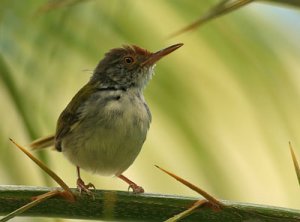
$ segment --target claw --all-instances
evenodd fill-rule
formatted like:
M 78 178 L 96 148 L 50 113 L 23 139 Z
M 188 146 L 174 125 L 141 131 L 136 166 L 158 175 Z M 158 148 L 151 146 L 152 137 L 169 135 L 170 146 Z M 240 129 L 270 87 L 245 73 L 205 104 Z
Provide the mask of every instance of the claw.
M 85 184 L 83 180 L 80 178 L 78 178 L 77 181 L 77 190 L 78 188 L 80 195 L 83 192 L 87 193 L 88 195 L 93 196 L 94 199 L 94 195 L 93 192 L 88 188 L 92 188 L 94 190 L 96 189 L 94 185 L 91 183 Z
M 137 194 L 144 193 L 144 189 L 142 187 L 135 184 L 130 184 L 128 188 L 128 190 L 129 192 L 131 188 L 133 190 L 131 191 L 135 194 Z
M 93 197 L 94 200 L 95 198 L 93 192 L 88 188 L 93 188 L 91 189 L 96 190 L 95 186 L 91 183 L 88 183 L 87 186 L 81 178 L 80 175 L 80 167 L 78 166 L 76 167 L 77 171 L 77 176 L 78 178 L 76 184 L 77 184 L 77 188 L 80 194 L 83 192 L 87 193 L 88 195 Z
M 140 186 L 137 185 L 137 184 L 130 180 L 128 178 L 121 174 L 122 175 L 117 176 L 124 181 L 128 184 L 129 184 L 128 190 L 129 192 L 131 188 L 133 192 L 135 194 L 137 194 L 144 193 L 144 189 Z

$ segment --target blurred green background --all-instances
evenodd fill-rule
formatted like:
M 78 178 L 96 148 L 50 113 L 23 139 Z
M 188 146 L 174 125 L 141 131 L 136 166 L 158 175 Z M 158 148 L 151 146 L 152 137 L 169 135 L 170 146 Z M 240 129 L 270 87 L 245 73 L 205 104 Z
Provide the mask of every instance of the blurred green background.
M 148 136 L 141 153 L 125 174 L 144 187 L 147 192 L 196 196 L 196 194 L 159 171 L 153 166 L 156 164 L 171 171 L 197 185 L 219 198 L 224 199 L 296 208 L 300 207 L 299 188 L 288 148 L 288 141 L 292 142 L 300 157 L 300 46 L 299 42 L 300 28 L 300 12 L 295 8 L 284 8 L 278 5 L 254 3 L 210 22 L 198 29 L 170 39 L 165 37 L 193 21 L 219 1 L 171 0 L 153 0 L 149 1 L 129 0 L 84 0 L 69 0 L 48 2 L 35 0 L 1 0 L 0 8 L 0 184 L 18 184 L 44 186 L 56 186 L 39 168 L 9 142 L 9 136 L 24 145 L 41 136 L 46 136 L 54 132 L 57 118 L 75 93 L 87 82 L 93 69 L 106 51 L 124 44 L 136 44 L 153 52 L 174 43 L 184 42 L 185 46 L 158 63 L 155 76 L 146 89 L 145 96 L 153 115 L 153 119 Z M 49 166 L 71 186 L 75 187 L 76 169 L 58 152 L 46 150 L 39 154 Z M 82 178 L 95 184 L 98 189 L 111 189 L 126 190 L 128 186 L 118 179 L 102 177 L 83 172 Z

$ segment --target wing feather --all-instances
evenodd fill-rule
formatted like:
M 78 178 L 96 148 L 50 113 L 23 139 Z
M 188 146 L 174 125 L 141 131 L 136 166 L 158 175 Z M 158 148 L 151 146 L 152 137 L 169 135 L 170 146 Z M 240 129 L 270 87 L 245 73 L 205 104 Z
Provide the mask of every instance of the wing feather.
M 55 147 L 58 151 L 62 150 L 61 146 L 61 142 L 64 137 L 72 130 L 81 119 L 82 117 L 80 112 L 81 108 L 90 97 L 93 93 L 97 91 L 97 87 L 93 87 L 90 82 L 80 89 L 76 95 L 73 98 L 58 118 L 56 131 L 55 138 Z

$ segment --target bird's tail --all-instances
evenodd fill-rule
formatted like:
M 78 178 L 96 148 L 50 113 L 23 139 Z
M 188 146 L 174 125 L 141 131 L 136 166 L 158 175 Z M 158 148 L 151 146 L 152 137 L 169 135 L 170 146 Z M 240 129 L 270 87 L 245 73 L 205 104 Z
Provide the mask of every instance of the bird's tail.
M 54 146 L 54 142 L 55 138 L 54 135 L 52 135 L 50 136 L 38 139 L 34 141 L 30 144 L 30 146 L 32 149 L 33 150 L 39 150 L 45 148 L 51 147 Z

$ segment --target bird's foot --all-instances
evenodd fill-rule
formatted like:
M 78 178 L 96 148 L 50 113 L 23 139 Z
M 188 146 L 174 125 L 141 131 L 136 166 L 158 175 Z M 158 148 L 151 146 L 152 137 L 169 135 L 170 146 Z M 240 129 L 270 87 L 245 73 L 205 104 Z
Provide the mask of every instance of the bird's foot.
M 132 183 L 134 184 L 129 184 L 128 190 L 129 192 L 131 188 L 133 192 L 133 193 L 137 194 L 144 193 L 144 189 L 140 186 L 136 185 L 138 184 Z
M 140 186 L 139 186 L 135 183 L 123 175 L 119 175 L 118 177 L 124 181 L 128 184 L 129 184 L 128 191 L 131 189 L 132 189 L 133 193 L 136 194 L 144 193 L 144 189 Z
M 84 192 L 91 196 L 93 196 L 93 194 L 91 190 L 90 189 L 91 187 L 94 191 L 96 189 L 94 185 L 91 183 L 85 184 L 83 180 L 80 178 L 78 178 L 76 183 L 77 185 L 77 189 L 78 189 L 80 193 Z

